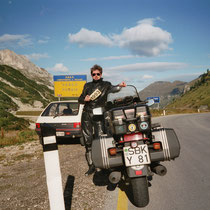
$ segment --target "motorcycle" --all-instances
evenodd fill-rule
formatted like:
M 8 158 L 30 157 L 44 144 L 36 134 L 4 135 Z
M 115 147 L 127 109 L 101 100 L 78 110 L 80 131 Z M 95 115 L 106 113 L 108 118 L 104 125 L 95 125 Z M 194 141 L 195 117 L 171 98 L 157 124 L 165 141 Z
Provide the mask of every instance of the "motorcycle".
M 155 102 L 153 100 L 145 101 L 141 101 L 136 88 L 130 84 L 125 87 L 119 88 L 112 91 L 108 94 L 107 101 L 104 108 L 99 107 L 93 110 L 93 114 L 100 128 L 92 143 L 92 160 L 96 168 L 109 171 L 109 182 L 115 185 L 129 185 L 133 195 L 133 204 L 137 207 L 144 207 L 148 205 L 149 201 L 149 194 L 148 187 L 154 173 L 161 176 L 165 175 L 167 171 L 166 167 L 160 164 L 161 161 L 169 161 L 179 157 L 180 151 L 180 144 L 175 132 L 172 128 L 164 128 L 159 124 L 151 124 L 151 115 L 149 107 Z

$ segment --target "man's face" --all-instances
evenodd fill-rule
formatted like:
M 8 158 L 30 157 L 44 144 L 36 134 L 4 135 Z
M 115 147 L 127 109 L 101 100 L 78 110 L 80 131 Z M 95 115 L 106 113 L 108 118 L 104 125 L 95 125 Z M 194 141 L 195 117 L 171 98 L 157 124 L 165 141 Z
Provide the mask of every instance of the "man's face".
M 101 76 L 102 76 L 99 70 L 94 70 L 92 73 L 92 78 L 95 80 L 100 80 Z

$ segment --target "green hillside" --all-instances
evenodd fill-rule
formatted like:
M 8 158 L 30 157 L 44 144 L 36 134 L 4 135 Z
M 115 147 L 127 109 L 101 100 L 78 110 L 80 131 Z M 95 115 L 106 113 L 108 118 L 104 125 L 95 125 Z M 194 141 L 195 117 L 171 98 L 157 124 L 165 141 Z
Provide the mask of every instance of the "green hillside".
M 0 65 L 0 78 L 10 83 L 12 85 L 8 85 L 7 83 L 0 81 L 0 86 L 1 94 L 7 94 L 12 97 L 15 97 L 20 99 L 22 103 L 28 103 L 32 105 L 33 104 L 35 100 L 42 102 L 44 106 L 48 103 L 53 99 L 54 99 L 53 94 L 53 90 L 50 89 L 46 86 L 41 84 L 37 84 L 36 82 L 31 80 L 26 77 L 19 71 L 11 67 L 3 65 Z
M 210 111 L 210 73 L 208 69 L 207 72 L 201 75 L 200 76 L 200 77 L 193 82 L 189 88 L 189 90 L 180 97 L 175 100 L 170 104 L 165 108 L 171 109 L 169 108 L 184 109 L 190 108 L 193 109 L 198 109 L 202 107 L 205 107 L 205 109 L 209 109 Z
M 43 105 L 44 108 L 50 101 L 55 100 L 53 91 L 46 86 L 42 84 L 38 84 L 37 82 L 31 80 L 26 77 L 19 71 L 9 66 L 4 65 L 0 65 L 0 127 L 7 129 L 21 129 L 28 126 L 29 123 L 25 120 L 17 118 L 9 112 L 18 110 L 18 106 L 12 99 L 12 98 L 20 100 L 24 104 L 28 104 L 33 105 L 35 101 L 40 101 Z

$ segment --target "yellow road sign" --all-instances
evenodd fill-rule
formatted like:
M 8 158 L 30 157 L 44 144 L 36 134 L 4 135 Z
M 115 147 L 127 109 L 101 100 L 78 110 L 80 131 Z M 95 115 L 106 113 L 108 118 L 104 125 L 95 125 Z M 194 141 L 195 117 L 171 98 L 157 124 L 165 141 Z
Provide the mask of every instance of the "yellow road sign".
M 53 75 L 54 83 L 54 93 L 55 97 L 79 97 L 81 94 L 84 86 L 87 80 L 87 76 L 85 75 L 55 75 L 54 77 Z

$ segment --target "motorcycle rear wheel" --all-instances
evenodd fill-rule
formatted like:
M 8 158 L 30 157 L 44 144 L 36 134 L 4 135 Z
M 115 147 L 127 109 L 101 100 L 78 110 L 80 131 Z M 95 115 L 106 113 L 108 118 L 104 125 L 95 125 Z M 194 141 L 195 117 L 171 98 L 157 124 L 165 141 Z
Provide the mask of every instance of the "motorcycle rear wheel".
M 138 207 L 144 207 L 148 205 L 149 201 L 148 183 L 146 176 L 143 177 L 131 178 L 131 183 L 133 195 L 134 205 Z

